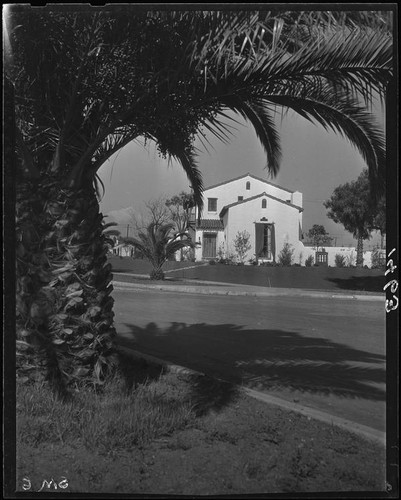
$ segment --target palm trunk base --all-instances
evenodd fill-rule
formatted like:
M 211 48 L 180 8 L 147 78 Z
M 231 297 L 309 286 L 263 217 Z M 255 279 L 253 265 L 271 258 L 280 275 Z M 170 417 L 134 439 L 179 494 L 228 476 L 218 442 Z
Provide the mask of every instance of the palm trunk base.
M 165 278 L 165 273 L 161 270 L 163 269 L 153 269 L 150 274 L 150 279 L 153 280 L 164 280 Z
M 52 183 L 38 183 L 34 189 L 20 185 L 17 211 L 17 375 L 20 380 L 47 380 L 59 395 L 64 395 L 68 386 L 86 384 L 101 384 L 115 364 L 115 355 L 113 317 L 112 279 L 111 266 L 107 262 L 108 242 L 103 232 L 103 220 L 95 194 L 92 188 L 75 191 L 63 189 L 54 178 Z

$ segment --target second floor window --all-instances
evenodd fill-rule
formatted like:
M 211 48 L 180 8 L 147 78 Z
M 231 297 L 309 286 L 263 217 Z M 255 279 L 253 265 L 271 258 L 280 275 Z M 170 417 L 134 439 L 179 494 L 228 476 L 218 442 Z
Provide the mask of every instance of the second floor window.
M 267 203 L 266 199 L 263 199 L 262 202 L 262 208 L 266 208 L 267 207 Z
M 250 183 L 248 180 L 246 183 L 246 190 L 250 190 Z
M 208 198 L 208 211 L 211 212 L 217 212 L 217 198 Z

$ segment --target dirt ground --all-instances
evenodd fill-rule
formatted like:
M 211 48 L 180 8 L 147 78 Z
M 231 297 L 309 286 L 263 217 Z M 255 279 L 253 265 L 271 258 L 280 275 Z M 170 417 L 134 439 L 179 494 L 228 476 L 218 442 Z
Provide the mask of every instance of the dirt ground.
M 286 492 L 312 492 L 383 491 L 385 487 L 385 450 L 380 445 L 364 440 L 357 436 L 292 412 L 288 412 L 265 404 L 239 393 L 228 405 L 206 409 L 196 420 L 194 425 L 154 441 L 145 447 L 105 455 L 91 452 L 82 446 L 73 447 L 61 444 L 19 449 L 17 459 L 17 490 L 44 491 L 63 491 L 73 493 L 108 493 L 186 495 L 220 495 Z

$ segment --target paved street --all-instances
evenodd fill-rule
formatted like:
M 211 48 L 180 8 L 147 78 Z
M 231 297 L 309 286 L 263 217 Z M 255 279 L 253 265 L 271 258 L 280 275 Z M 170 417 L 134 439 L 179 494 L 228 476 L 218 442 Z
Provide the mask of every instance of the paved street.
M 153 356 L 265 392 L 278 397 L 333 414 L 379 430 L 385 431 L 385 315 L 382 301 L 367 301 L 299 296 L 262 297 L 189 294 L 163 291 L 126 289 L 114 291 L 117 333 L 121 344 Z

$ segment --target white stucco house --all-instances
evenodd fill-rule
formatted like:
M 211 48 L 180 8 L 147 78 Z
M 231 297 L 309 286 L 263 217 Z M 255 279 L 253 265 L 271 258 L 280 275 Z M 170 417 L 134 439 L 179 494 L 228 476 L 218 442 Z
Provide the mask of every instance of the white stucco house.
M 209 187 L 204 190 L 204 208 L 199 221 L 196 211 L 192 235 L 193 239 L 200 244 L 195 252 L 195 259 L 199 261 L 213 259 L 222 255 L 226 257 L 235 254 L 234 243 L 237 233 L 246 230 L 250 235 L 251 248 L 247 255 L 246 260 L 255 259 L 259 261 L 276 261 L 278 254 L 286 242 L 292 245 L 297 256 L 304 248 L 301 241 L 303 202 L 302 193 L 281 187 L 271 182 L 247 173 L 239 177 Z

